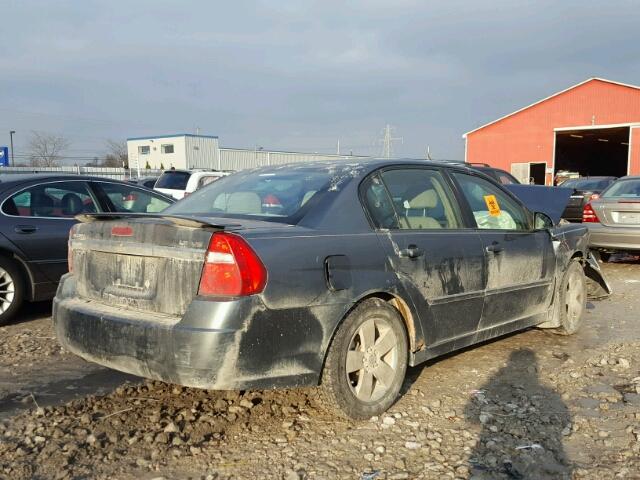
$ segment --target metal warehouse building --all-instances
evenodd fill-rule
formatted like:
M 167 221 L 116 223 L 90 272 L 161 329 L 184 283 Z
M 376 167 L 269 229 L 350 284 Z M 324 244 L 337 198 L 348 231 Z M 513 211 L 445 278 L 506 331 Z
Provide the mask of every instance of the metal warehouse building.
M 199 135 L 181 133 L 170 135 L 129 138 L 127 140 L 128 157 L 131 168 L 168 169 L 172 167 L 179 169 L 192 169 L 196 168 L 222 170 L 237 170 L 261 166 L 321 160 L 364 158 L 360 156 L 276 151 L 268 151 L 261 149 L 221 148 L 217 136 Z
M 485 163 L 508 171 L 527 184 L 531 178 L 535 184 L 551 184 L 557 171 L 574 171 L 583 176 L 603 175 L 622 176 L 629 174 L 640 174 L 640 87 L 598 78 L 591 78 L 464 134 L 465 142 L 465 158 L 467 162 Z

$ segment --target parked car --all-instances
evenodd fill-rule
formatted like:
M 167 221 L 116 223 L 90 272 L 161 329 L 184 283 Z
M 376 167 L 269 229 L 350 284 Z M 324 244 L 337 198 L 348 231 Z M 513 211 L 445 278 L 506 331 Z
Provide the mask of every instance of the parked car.
M 69 230 L 76 222 L 75 215 L 86 213 L 119 212 L 160 212 L 175 201 L 171 198 L 126 182 L 86 176 L 24 175 L 1 175 L 0 193 L 0 325 L 9 321 L 24 301 L 35 301 L 51 299 L 54 295 L 60 278 L 67 270 L 67 246 Z
M 614 252 L 631 252 L 636 254 L 640 253 L 640 176 L 626 176 L 617 180 L 601 193 L 597 199 L 593 199 L 585 205 L 581 221 L 588 227 L 590 234 L 590 244 L 592 248 L 600 252 L 601 257 L 605 262 Z
M 154 186 L 155 190 L 179 200 L 199 189 L 229 174 L 229 172 L 224 172 L 201 170 L 173 170 L 164 171 L 158 179 Z
M 147 177 L 142 177 L 135 179 L 133 179 L 129 180 L 129 182 L 142 186 L 149 189 L 153 189 L 155 185 L 155 184 L 159 177 L 157 176 L 145 176 Z
M 321 384 L 323 394 L 334 411 L 353 418 L 367 418 L 385 411 L 398 397 L 407 367 L 482 341 L 535 325 L 569 335 L 579 328 L 585 309 L 585 272 L 608 290 L 595 261 L 588 255 L 586 226 L 556 227 L 546 215 L 532 212 L 498 183 L 468 166 L 406 160 L 371 160 L 358 162 L 327 162 L 270 167 L 235 173 L 175 204 L 153 220 L 129 214 L 98 215 L 86 213 L 70 233 L 70 273 L 63 278 L 54 302 L 55 330 L 61 345 L 85 359 L 135 375 L 206 389 L 253 389 L 295 387 Z
M 610 176 L 588 176 L 575 179 L 569 179 L 561 183 L 561 188 L 572 188 L 573 192 L 562 216 L 566 220 L 572 222 L 581 222 L 585 205 L 589 202 L 593 195 L 598 195 L 616 180 L 616 177 Z
M 520 182 L 512 175 L 504 170 L 493 167 L 487 164 L 481 163 L 469 163 L 468 165 L 473 168 L 487 175 L 503 185 L 520 184 Z

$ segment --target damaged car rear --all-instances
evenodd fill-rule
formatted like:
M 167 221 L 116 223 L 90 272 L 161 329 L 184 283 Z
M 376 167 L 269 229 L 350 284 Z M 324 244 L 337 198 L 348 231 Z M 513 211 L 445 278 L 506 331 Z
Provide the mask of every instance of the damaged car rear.
M 354 163 L 321 163 L 280 166 L 241 172 L 222 179 L 156 215 L 84 215 L 70 233 L 69 272 L 62 280 L 53 307 L 57 337 L 64 347 L 90 361 L 139 376 L 205 389 L 261 389 L 320 385 L 327 402 L 337 413 L 354 418 L 366 418 L 384 411 L 397 399 L 407 367 L 488 339 L 536 325 L 566 335 L 577 331 L 586 308 L 586 273 L 605 295 L 609 289 L 588 251 L 588 232 L 582 225 L 554 226 L 547 214 L 530 212 L 517 197 L 483 174 L 466 167 L 407 160 L 371 160 Z

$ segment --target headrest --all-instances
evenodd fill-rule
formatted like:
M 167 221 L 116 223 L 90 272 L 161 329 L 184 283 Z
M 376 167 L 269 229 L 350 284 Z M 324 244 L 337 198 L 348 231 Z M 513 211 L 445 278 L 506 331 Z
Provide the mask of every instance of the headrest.
M 412 199 L 404 202 L 404 207 L 410 209 L 428 209 L 433 208 L 437 205 L 438 201 L 438 197 L 436 192 L 432 189 L 420 193 Z
M 61 206 L 63 215 L 76 215 L 82 212 L 84 207 L 82 199 L 78 195 L 74 193 L 67 193 L 62 197 L 61 202 Z

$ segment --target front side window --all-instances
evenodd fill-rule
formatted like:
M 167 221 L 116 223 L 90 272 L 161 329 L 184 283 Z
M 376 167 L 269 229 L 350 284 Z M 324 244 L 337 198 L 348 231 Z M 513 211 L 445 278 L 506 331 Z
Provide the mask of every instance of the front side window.
M 127 185 L 102 182 L 95 182 L 94 185 L 109 199 L 114 212 L 131 213 L 156 213 L 162 211 L 171 205 L 171 201 L 150 191 Z
M 30 217 L 57 218 L 72 218 L 77 215 L 85 213 L 97 213 L 97 206 L 84 182 L 56 182 L 47 184 L 39 184 L 17 193 L 5 201 L 2 208 L 3 212 L 8 215 Z
M 460 173 L 452 173 L 472 211 L 478 229 L 521 230 L 529 230 L 529 223 L 527 215 L 523 208 L 503 191 L 491 183 L 479 177 Z
M 174 145 L 172 144 L 165 144 L 161 145 L 161 152 L 164 154 L 170 154 L 174 153 Z
M 387 170 L 381 173 L 380 177 L 374 176 L 364 186 L 364 200 L 374 225 L 378 228 L 415 230 L 450 229 L 460 228 L 459 215 L 452 194 L 439 171 L 426 169 L 407 168 Z
M 138 150 L 139 155 L 146 155 L 150 154 L 150 147 L 148 146 L 140 146 L 139 145 Z

